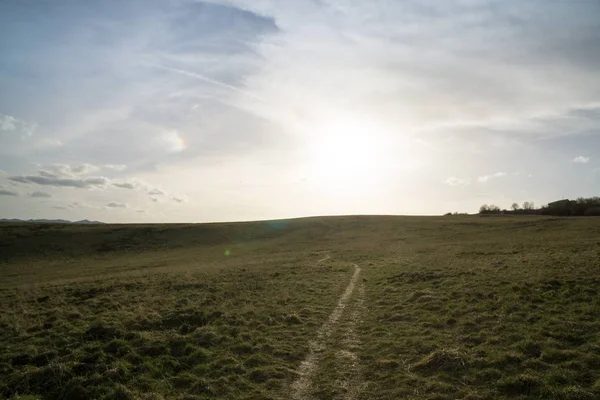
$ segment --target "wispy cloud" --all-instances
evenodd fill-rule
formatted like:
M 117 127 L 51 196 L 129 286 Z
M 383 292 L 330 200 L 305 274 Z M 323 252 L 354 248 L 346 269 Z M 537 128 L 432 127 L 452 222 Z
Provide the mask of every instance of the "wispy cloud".
M 9 180 L 19 183 L 34 183 L 40 185 L 44 185 L 60 187 L 82 188 L 87 189 L 95 187 L 105 187 L 109 182 L 108 178 L 102 177 L 70 178 L 65 178 L 42 176 L 27 175 L 25 176 L 13 176 L 9 177 Z
M 33 135 L 37 128 L 37 124 L 35 123 L 25 121 L 9 115 L 0 114 L 0 132 L 10 132 L 19 135 L 21 139 L 25 139 Z
M 89 204 L 81 202 L 72 202 L 68 204 L 68 207 L 71 208 L 75 209 L 76 208 L 95 208 L 95 207 Z
M 158 189 L 155 188 L 148 191 L 148 194 L 154 196 L 161 196 L 165 195 L 165 192 L 159 189 Z
M 145 191 L 152 195 L 163 195 L 166 193 L 143 181 L 135 179 L 118 179 L 114 180 L 103 176 L 89 176 L 102 169 L 114 170 L 117 169 L 123 170 L 120 165 L 115 167 L 104 165 L 100 166 L 87 163 L 79 164 L 54 164 L 41 167 L 37 175 L 23 175 L 9 176 L 8 179 L 13 182 L 19 184 L 35 184 L 48 186 L 72 188 L 85 189 L 107 189 L 111 187 L 133 190 Z
M 123 189 L 134 190 L 142 192 L 146 192 L 150 196 L 164 196 L 168 193 L 147 183 L 143 181 L 137 180 L 123 180 L 121 181 L 113 181 L 112 186 Z
M 44 138 L 37 140 L 35 143 L 35 147 L 43 149 L 55 149 L 63 146 L 63 144 L 60 140 L 51 138 Z
M 149 66 L 165 70 L 171 72 L 183 75 L 204 81 L 236 92 L 249 97 L 255 100 L 264 101 L 263 99 L 258 96 L 239 87 L 234 86 L 224 82 L 219 81 L 198 73 L 170 67 L 158 64 L 148 63 Z
M 577 156 L 571 161 L 574 163 L 588 164 L 591 160 L 591 158 L 586 156 Z
M 455 177 L 453 176 L 448 178 L 445 181 L 446 184 L 452 186 L 465 187 L 471 184 L 469 179 Z
M 116 187 L 125 189 L 129 189 L 131 190 L 136 188 L 138 186 L 134 183 L 130 182 L 113 182 L 112 185 Z
M 0 196 L 19 196 L 19 194 L 18 192 L 0 187 Z
M 68 203 L 56 204 L 51 208 L 62 210 L 78 210 L 85 209 L 89 211 L 90 210 L 99 209 L 99 207 L 82 202 L 70 202 Z
M 485 175 L 478 177 L 478 182 L 481 183 L 485 183 L 492 179 L 496 178 L 500 178 L 508 176 L 506 172 L 495 172 L 497 173 Z
M 29 196 L 35 198 L 50 198 L 53 197 L 49 194 L 44 192 L 39 191 L 35 191 L 31 193 L 30 192 Z
M 576 80 L 564 70 L 554 69 L 547 75 L 536 74 L 536 68 L 527 68 L 543 60 L 553 64 L 556 56 L 552 51 L 572 51 L 583 67 L 586 79 L 591 79 L 593 69 L 582 45 L 592 43 L 545 35 L 533 7 L 515 5 L 496 8 L 486 1 L 466 3 L 451 0 L 447 5 L 429 3 L 427 12 L 416 3 L 404 2 L 352 4 L 282 2 L 257 5 L 241 0 L 234 4 L 274 16 L 284 29 L 283 33 L 257 48 L 272 66 L 249 79 L 247 87 L 267 100 L 276 111 L 262 110 L 269 115 L 289 115 L 289 106 L 298 107 L 299 98 L 306 96 L 315 99 L 312 105 L 302 104 L 304 111 L 319 113 L 319 109 L 350 103 L 357 108 L 369 112 L 390 112 L 401 107 L 403 114 L 395 122 L 413 130 L 431 126 L 445 126 L 444 133 L 448 134 L 455 127 L 475 127 L 495 130 L 498 138 L 508 129 L 520 135 L 543 132 L 548 124 L 534 122 L 542 115 L 556 120 L 577 104 L 592 104 L 598 97 L 592 93 L 599 88 L 596 83 L 578 93 Z M 564 12 L 576 14 L 581 19 L 571 21 L 576 26 L 585 16 L 585 8 L 555 6 L 545 10 L 545 15 L 552 20 Z M 514 12 L 518 12 L 520 21 L 529 21 L 530 40 L 524 43 L 511 25 Z M 485 26 L 486 42 L 492 41 L 498 43 L 493 52 L 481 41 L 471 40 L 476 26 Z M 305 25 L 297 16 L 300 9 L 304 17 L 329 23 Z M 548 97 L 542 89 L 550 86 L 562 93 L 561 97 Z M 523 83 L 522 87 L 508 89 L 505 83 L 516 80 Z M 336 70 L 336 74 L 329 74 L 326 83 L 321 82 L 322 69 L 329 71 Z M 577 45 L 568 50 L 570 40 Z M 348 40 L 347 32 L 351 32 L 352 40 Z M 316 92 L 321 96 L 309 96 Z
M 3 131 L 11 131 L 15 130 L 17 125 L 17 121 L 14 117 L 0 114 L 0 130 Z
M 41 175 L 48 177 L 64 177 L 73 178 L 78 177 L 89 174 L 97 171 L 101 168 L 98 166 L 86 163 L 82 163 L 80 164 L 53 164 L 45 167 L 39 171 Z
M 115 202 L 114 201 L 107 204 L 106 207 L 111 208 L 123 208 L 121 209 L 127 208 L 127 204 L 123 203 Z
M 119 171 L 123 171 L 127 169 L 127 167 L 126 165 L 118 164 L 106 164 L 101 167 L 108 170 Z
M 158 144 L 169 152 L 173 153 L 177 153 L 181 152 L 186 149 L 186 144 L 184 139 L 182 135 L 176 130 L 170 130 L 164 132 L 159 136 L 158 140 Z

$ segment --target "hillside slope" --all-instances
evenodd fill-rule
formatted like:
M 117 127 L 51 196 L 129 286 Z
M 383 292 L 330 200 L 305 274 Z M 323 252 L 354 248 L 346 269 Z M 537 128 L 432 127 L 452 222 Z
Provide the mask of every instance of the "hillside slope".
M 600 305 L 600 226 L 595 219 L 528 217 L 424 217 L 353 216 L 220 224 L 104 225 L 1 224 L 0 231 L 0 398 L 26 394 L 43 399 L 81 398 L 132 399 L 249 399 L 460 399 L 594 399 L 600 397 L 600 324 L 596 316 Z

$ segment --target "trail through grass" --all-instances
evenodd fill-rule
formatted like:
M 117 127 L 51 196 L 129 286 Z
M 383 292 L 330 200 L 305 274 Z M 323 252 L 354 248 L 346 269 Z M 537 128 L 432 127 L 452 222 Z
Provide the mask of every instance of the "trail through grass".
M 331 353 L 335 353 L 336 359 L 335 368 L 337 379 L 334 385 L 334 389 L 341 389 L 349 393 L 357 391 L 350 388 L 351 383 L 347 380 L 351 377 L 357 378 L 358 365 L 357 357 L 350 345 L 357 345 L 353 325 L 358 321 L 358 306 L 352 303 L 352 298 L 361 270 L 359 266 L 354 264 L 354 272 L 345 290 L 338 301 L 337 305 L 326 321 L 318 330 L 316 339 L 309 341 L 309 355 L 301 362 L 298 372 L 299 377 L 292 385 L 293 393 L 291 397 L 295 400 L 306 400 L 314 398 L 314 393 L 321 393 L 325 388 L 314 384 L 315 376 L 321 369 L 321 362 Z M 340 343 L 340 328 L 342 330 L 341 334 L 346 336 Z M 342 319 L 346 313 L 346 320 Z M 330 383 L 324 387 L 331 387 Z M 341 343 L 344 348 L 339 348 Z M 349 307 L 351 303 L 353 310 Z

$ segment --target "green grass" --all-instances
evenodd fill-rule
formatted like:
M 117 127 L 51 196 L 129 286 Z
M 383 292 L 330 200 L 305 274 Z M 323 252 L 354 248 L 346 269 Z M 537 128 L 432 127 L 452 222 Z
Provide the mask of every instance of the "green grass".
M 488 218 L 468 217 L 331 217 L 252 223 L 184 225 L 100 225 L 96 226 L 0 224 L 0 397 L 30 399 L 185 399 L 290 399 L 290 388 L 317 332 L 330 315 L 353 274 L 352 262 L 362 267 L 361 283 L 364 287 L 364 304 L 356 330 L 360 345 L 356 351 L 360 373 L 359 399 L 600 399 L 600 220 L 529 217 Z M 340 368 L 334 352 L 344 333 L 335 331 L 314 378 L 312 394 L 317 399 L 345 398 L 339 384 Z M 326 254 L 332 258 L 318 263 Z
M 525 398 L 530 399 L 594 399 L 600 397 L 600 322 L 598 318 L 600 281 L 600 227 L 597 220 L 527 219 L 478 220 L 449 218 L 422 225 L 438 226 L 421 237 L 409 238 L 393 249 L 396 254 L 385 259 L 373 270 L 368 295 L 370 312 L 363 328 L 365 347 L 363 355 L 369 386 L 363 398 L 448 399 L 464 398 L 477 399 Z M 380 360 L 390 360 L 382 366 Z

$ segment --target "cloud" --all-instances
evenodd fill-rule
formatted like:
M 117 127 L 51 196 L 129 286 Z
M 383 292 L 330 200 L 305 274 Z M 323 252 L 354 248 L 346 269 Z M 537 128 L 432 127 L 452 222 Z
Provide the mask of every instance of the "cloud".
M 572 110 L 597 105 L 600 82 L 596 79 L 592 61 L 600 62 L 600 53 L 594 45 L 600 30 L 588 13 L 600 11 L 598 6 L 583 5 L 567 6 L 556 3 L 543 9 L 514 2 L 470 1 L 427 2 L 426 7 L 419 2 L 342 2 L 259 2 L 233 0 L 235 4 L 266 15 L 272 15 L 283 30 L 279 35 L 266 37 L 256 48 L 265 61 L 265 66 L 247 78 L 245 89 L 265 99 L 265 105 L 240 96 L 238 105 L 264 118 L 286 126 L 297 125 L 336 112 L 350 114 L 357 110 L 383 119 L 389 125 L 413 135 L 429 130 L 438 131 L 437 137 L 427 141 L 446 151 L 475 145 L 473 131 L 488 131 L 490 138 L 475 146 L 486 151 L 491 147 L 513 147 L 530 138 L 544 136 L 551 126 L 553 135 L 576 135 L 584 133 L 598 124 L 598 115 L 578 114 Z M 555 32 L 547 35 L 548 27 L 562 19 L 565 12 L 574 17 L 568 24 L 578 33 L 567 36 Z M 536 65 L 548 65 L 547 73 L 539 74 Z M 309 25 L 303 24 L 297 14 L 316 22 Z M 454 139 L 456 146 L 446 146 L 447 138 Z M 549 19 L 542 21 L 537 16 L 541 11 Z M 323 80 L 323 71 L 336 71 Z M 522 41 L 523 29 L 527 32 L 528 40 Z M 401 115 L 393 116 L 396 109 L 402 109 Z M 518 80 L 523 86 L 510 85 Z
M 0 187 L 0 196 L 19 196 L 19 193 L 15 191 L 13 191 L 6 189 Z
M 586 164 L 590 162 L 591 160 L 591 158 L 590 157 L 582 156 L 576 156 L 572 161 L 573 163 L 577 163 Z
M 129 189 L 133 189 L 137 183 L 125 182 L 117 182 L 111 183 L 111 179 L 101 176 L 87 176 L 91 173 L 97 172 L 103 168 L 108 169 L 114 168 L 121 169 L 121 166 L 113 166 L 107 167 L 106 165 L 100 166 L 87 163 L 81 163 L 77 164 L 53 164 L 43 167 L 38 171 L 38 175 L 23 175 L 11 176 L 7 179 L 17 183 L 32 183 L 42 185 L 61 187 L 81 188 L 85 189 L 106 187 L 111 184 L 117 187 Z
M 505 172 L 496 172 L 496 173 L 488 175 L 486 175 L 478 177 L 478 182 L 481 183 L 485 183 L 489 181 L 490 179 L 499 178 L 507 176 L 507 173 Z
M 48 138 L 44 138 L 36 141 L 35 144 L 36 147 L 46 149 L 58 148 L 63 146 L 63 144 L 60 140 L 56 139 Z
M 127 208 L 127 204 L 123 203 L 114 202 L 114 201 L 107 204 L 106 207 L 111 208 Z
M 64 203 L 59 205 L 53 206 L 53 208 L 64 210 L 68 210 L 68 209 L 72 210 L 77 209 L 84 209 L 82 208 L 91 209 L 97 209 L 98 207 L 90 205 L 86 203 L 78 202 L 72 202 L 68 203 Z
M 100 176 L 89 176 L 86 174 L 95 172 L 101 169 L 107 169 L 105 163 L 101 166 L 87 163 L 82 163 L 78 164 L 53 164 L 48 166 L 44 166 L 38 171 L 38 175 L 25 175 L 9 176 L 8 180 L 14 183 L 33 184 L 45 186 L 50 186 L 81 189 L 100 189 L 109 191 L 111 188 L 115 188 L 139 191 L 141 193 L 149 193 L 153 195 L 152 201 L 157 201 L 155 196 L 166 196 L 165 192 L 143 181 L 135 179 L 114 181 L 108 178 Z M 70 209 L 72 210 L 84 208 L 89 209 L 129 209 L 128 203 L 121 201 L 111 201 L 103 207 L 91 206 L 85 203 L 78 201 L 74 201 L 68 204 L 60 204 L 58 209 Z M 30 192 L 29 197 L 38 198 L 50 198 L 50 194 L 39 191 Z M 119 166 L 114 169 L 124 169 Z M 98 195 L 101 199 L 104 195 Z
M 154 196 L 163 196 L 167 194 L 165 192 L 143 181 L 137 180 L 130 180 L 124 181 L 112 182 L 112 186 L 117 187 L 123 189 L 133 190 L 146 191 L 149 195 Z
M 35 191 L 29 194 L 30 197 L 39 198 L 49 198 L 53 197 L 49 194 L 44 192 L 37 191 Z
M 149 199 L 153 202 L 158 202 L 158 199 L 156 198 L 151 198 Z
M 39 171 L 39 174 L 46 177 L 56 177 L 71 178 L 78 177 L 89 174 L 97 171 L 101 169 L 98 166 L 86 163 L 79 164 L 53 164 L 45 167 Z
M 84 164 L 71 165 L 67 165 L 62 167 L 67 167 L 68 173 L 72 173 L 71 174 L 76 176 L 85 175 L 99 170 L 99 167 L 91 164 L 83 163 Z
M 121 164 L 106 164 L 102 166 L 102 168 L 115 171 L 123 171 L 128 168 L 126 167 L 128 166 Z
M 105 187 L 109 182 L 108 178 L 102 177 L 69 178 L 60 178 L 41 175 L 37 176 L 28 175 L 26 176 L 13 176 L 9 177 L 9 180 L 19 183 L 34 183 L 40 185 L 44 185 L 60 187 L 82 188 L 87 189 L 97 187 Z
M 255 100 L 264 101 L 263 99 L 259 97 L 252 93 L 248 92 L 241 88 L 208 77 L 200 74 L 189 71 L 173 68 L 157 64 L 148 64 L 157 68 L 191 77 L 219 86 L 235 91 L 251 98 Z M 192 107 L 193 109 L 197 108 L 198 104 L 196 104 Z
M 148 194 L 154 196 L 162 196 L 166 194 L 165 192 L 159 189 L 158 189 L 155 188 L 148 191 Z
M 97 208 L 97 207 L 90 205 L 86 203 L 80 202 L 72 202 L 68 204 L 68 207 L 72 209 L 83 208 Z
M 178 197 L 172 197 L 172 200 L 178 203 L 184 203 L 185 201 L 185 199 Z
M 3 131 L 12 131 L 16 129 L 16 121 L 17 121 L 14 117 L 0 114 L 0 130 Z
M 454 177 L 450 177 L 445 180 L 445 183 L 451 186 L 465 187 L 466 186 L 470 185 L 470 180 L 462 178 Z
M 25 139 L 33 135 L 37 127 L 37 124 L 29 122 L 4 114 L 0 114 L 0 131 L 9 132 L 14 132 L 20 135 L 21 139 Z
M 117 183 L 119 182 L 115 182 L 111 184 L 116 187 L 125 189 L 129 189 L 131 190 L 137 188 L 135 187 L 139 187 L 134 183 L 128 182 Z
M 186 144 L 183 138 L 177 130 L 164 131 L 159 137 L 158 140 L 159 145 L 164 148 L 167 152 L 178 153 L 186 149 Z
M 54 175 L 55 176 L 72 177 L 85 175 L 102 170 L 119 171 L 117 172 L 123 171 L 127 168 L 126 165 L 114 164 L 95 165 L 89 163 L 67 164 L 59 164 L 54 164 L 44 167 L 45 171 Z

